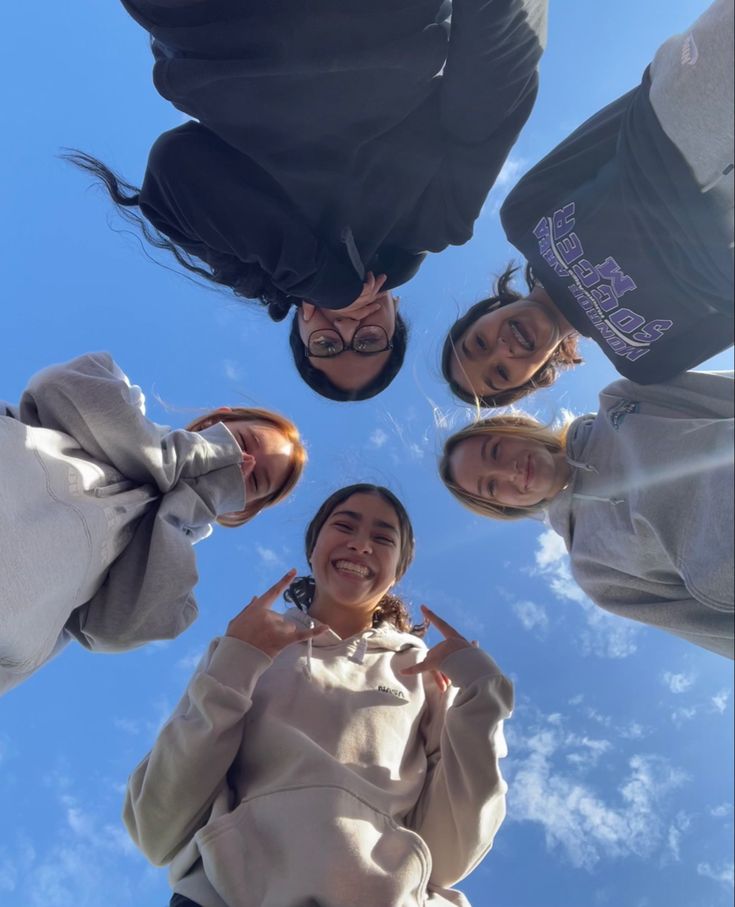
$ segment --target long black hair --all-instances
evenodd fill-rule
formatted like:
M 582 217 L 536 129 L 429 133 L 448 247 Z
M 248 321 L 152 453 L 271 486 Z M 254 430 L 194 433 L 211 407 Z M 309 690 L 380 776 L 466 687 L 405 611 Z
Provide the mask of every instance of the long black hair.
M 140 212 L 140 189 L 124 179 L 99 160 L 83 151 L 70 149 L 61 154 L 61 158 L 92 175 L 105 189 L 120 215 L 140 232 L 145 240 L 153 247 L 170 253 L 184 270 L 221 288 L 229 288 L 239 297 L 255 300 L 265 306 L 272 321 L 281 321 L 300 300 L 287 294 L 275 286 L 269 276 L 259 265 L 242 262 L 233 256 L 221 255 L 215 266 L 203 261 L 187 250 L 183 245 L 172 240 L 150 224 Z

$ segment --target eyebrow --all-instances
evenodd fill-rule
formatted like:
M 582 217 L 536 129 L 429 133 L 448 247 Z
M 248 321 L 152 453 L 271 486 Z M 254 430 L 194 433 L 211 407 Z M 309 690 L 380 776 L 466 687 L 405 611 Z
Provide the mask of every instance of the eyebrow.
M 333 511 L 332 516 L 344 515 L 349 517 L 358 522 L 362 522 L 363 515 L 357 512 L 348 510 Z M 389 530 L 398 535 L 399 531 L 393 524 L 380 520 L 374 520 L 373 525 L 377 527 Z

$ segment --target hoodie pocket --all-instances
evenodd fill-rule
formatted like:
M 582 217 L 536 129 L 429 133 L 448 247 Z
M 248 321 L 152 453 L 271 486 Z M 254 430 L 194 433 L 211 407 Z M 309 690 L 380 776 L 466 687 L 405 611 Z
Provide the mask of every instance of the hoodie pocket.
M 322 907 L 388 907 L 423 907 L 426 901 L 426 889 L 431 869 L 431 856 L 422 838 L 348 791 L 337 787 L 320 786 L 288 788 L 244 800 L 236 809 L 198 832 L 196 839 L 207 878 L 228 907 L 302 907 L 307 904 Z

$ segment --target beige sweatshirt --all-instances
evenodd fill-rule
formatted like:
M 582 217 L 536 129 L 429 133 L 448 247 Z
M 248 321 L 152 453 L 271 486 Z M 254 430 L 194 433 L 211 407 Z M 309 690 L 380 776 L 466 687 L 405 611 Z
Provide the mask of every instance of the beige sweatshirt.
M 205 907 L 427 907 L 468 904 L 463 895 L 449 887 L 467 875 L 488 851 L 505 814 L 505 786 L 497 760 L 506 753 L 501 724 L 512 709 L 512 686 L 489 656 L 474 647 L 450 655 L 441 666 L 456 687 L 442 696 L 431 676 L 401 676 L 400 670 L 423 659 L 426 649 L 422 640 L 385 625 L 342 641 L 331 629 L 308 643 L 290 645 L 274 659 L 230 636 L 214 640 L 171 719 L 129 781 L 123 818 L 132 837 L 154 864 L 169 864 L 172 889 Z M 286 614 L 299 623 L 308 619 L 294 608 Z

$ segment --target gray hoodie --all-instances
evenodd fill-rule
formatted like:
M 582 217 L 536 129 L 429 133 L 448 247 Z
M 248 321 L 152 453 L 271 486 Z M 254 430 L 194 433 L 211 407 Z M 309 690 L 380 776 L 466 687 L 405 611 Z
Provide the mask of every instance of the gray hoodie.
M 144 397 L 106 353 L 84 355 L 64 365 L 48 367 L 32 378 L 17 407 L 0 403 L 0 603 L 0 692 L 12 687 L 46 661 L 73 636 L 86 647 L 98 651 L 122 651 L 152 640 L 177 637 L 194 619 L 198 611 L 192 592 L 198 578 L 192 544 L 208 535 L 216 515 L 243 509 L 245 489 L 240 468 L 243 452 L 222 423 L 199 433 L 162 428 L 145 417 Z
M 733 575 L 733 373 L 686 372 L 665 384 L 640 386 L 623 378 L 601 391 L 599 414 L 580 417 L 571 424 L 567 442 L 567 461 L 575 468 L 571 482 L 549 505 L 550 524 L 564 538 L 575 579 L 592 600 L 609 611 L 659 628 L 733 659 L 734 616 Z
M 425 643 L 386 624 L 344 640 L 329 630 L 307 643 L 292 644 L 272 659 L 256 648 L 229 636 L 213 640 L 184 696 L 148 754 L 129 779 L 124 820 L 132 838 L 154 864 L 169 864 L 172 889 L 204 907 L 389 907 L 468 907 L 465 897 L 450 886 L 470 872 L 488 851 L 505 814 L 505 786 L 497 761 L 506 751 L 501 725 L 512 709 L 512 686 L 489 656 L 472 646 L 448 656 L 440 667 L 458 688 L 442 695 L 431 676 L 402 676 L 400 670 L 425 658 Z M 303 624 L 309 618 L 292 608 L 286 616 Z

